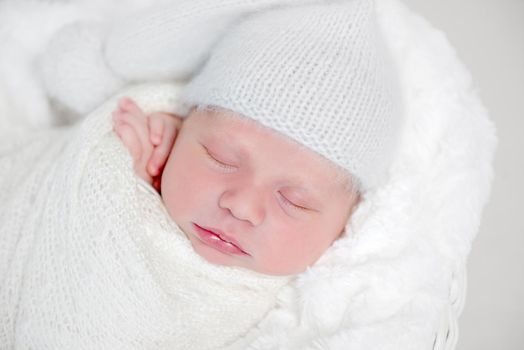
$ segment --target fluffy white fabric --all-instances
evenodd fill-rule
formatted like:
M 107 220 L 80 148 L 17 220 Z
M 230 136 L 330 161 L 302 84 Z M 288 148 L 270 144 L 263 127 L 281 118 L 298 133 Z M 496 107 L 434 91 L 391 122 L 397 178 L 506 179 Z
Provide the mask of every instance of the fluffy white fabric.
M 479 225 L 483 207 L 488 200 L 493 173 L 492 163 L 496 142 L 495 129 L 472 87 L 469 75 L 442 34 L 395 0 L 381 0 L 376 3 L 381 27 L 393 54 L 402 81 L 406 118 L 400 151 L 390 171 L 391 176 L 387 184 L 367 194 L 348 225 L 348 235 L 336 243 L 317 264 L 280 292 L 277 304 L 258 326 L 231 348 L 241 349 L 453 349 L 456 339 L 456 320 L 460 311 L 460 296 L 464 293 L 461 283 L 467 257 Z
M 1 143 L 0 210 L 0 236 L 2 240 L 0 259 L 2 286 L 0 290 L 0 343 L 4 349 L 217 349 L 236 340 L 256 324 L 274 305 L 277 291 L 290 280 L 286 277 L 269 276 L 238 268 L 224 267 L 210 264 L 194 252 L 189 241 L 169 217 L 158 193 L 134 175 L 131 158 L 112 129 L 110 114 L 117 104 L 111 101 L 95 111 L 76 127 L 13 138 L 8 144 Z M 171 110 L 178 90 L 176 86 L 157 86 L 128 92 L 147 110 L 168 106 Z
M 53 107 L 47 97 L 53 93 L 44 87 L 46 84 L 40 72 L 43 68 L 44 54 L 48 49 L 49 42 L 55 38 L 56 32 L 71 24 L 72 29 L 78 23 L 97 21 L 101 22 L 109 20 L 114 21 L 121 17 L 126 17 L 129 12 L 135 12 L 151 5 L 151 0 L 128 0 L 124 2 L 113 2 L 102 0 L 46 1 L 40 0 L 1 0 L 0 8 L 0 131 L 9 128 L 35 128 L 63 123 L 65 120 L 74 118 L 67 113 L 63 113 L 59 116 L 52 112 Z M 81 50 L 64 51 L 60 54 L 76 53 Z M 78 89 L 82 89 L 89 80 L 83 80 Z M 84 58 L 83 63 L 90 57 L 96 60 L 94 53 Z M 82 93 L 83 97 L 89 99 L 89 93 Z M 103 100 L 98 100 L 92 107 L 100 104 Z M 54 79 L 60 79 L 63 75 L 59 75 Z M 96 94 L 97 98 L 101 98 L 100 94 Z M 112 93 L 103 97 L 108 98 Z M 79 28 L 85 24 L 78 24 Z M 81 41 L 74 41 L 78 45 Z

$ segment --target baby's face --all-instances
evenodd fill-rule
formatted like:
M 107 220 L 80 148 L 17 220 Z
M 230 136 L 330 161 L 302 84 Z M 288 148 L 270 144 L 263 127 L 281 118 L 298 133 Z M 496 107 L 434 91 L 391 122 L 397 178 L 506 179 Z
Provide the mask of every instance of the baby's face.
M 184 122 L 163 172 L 161 185 L 162 197 L 170 215 L 186 234 L 196 252 L 211 263 L 232 266 L 239 266 L 270 275 L 288 275 L 301 272 L 314 263 L 342 232 L 355 202 L 341 183 L 333 180 L 337 174 L 334 168 L 326 167 L 316 154 L 299 146 L 280 135 L 242 120 L 225 115 L 221 111 L 194 110 Z

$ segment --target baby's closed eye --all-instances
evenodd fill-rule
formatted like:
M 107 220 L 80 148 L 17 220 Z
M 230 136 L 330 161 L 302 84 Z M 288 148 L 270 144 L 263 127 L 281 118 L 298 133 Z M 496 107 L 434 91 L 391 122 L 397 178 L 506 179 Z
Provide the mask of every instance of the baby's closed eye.
M 280 191 L 278 191 L 279 196 L 282 202 L 286 205 L 298 210 L 311 210 L 306 206 L 308 205 L 299 204 L 297 203 L 301 203 L 300 201 L 291 197 L 291 199 Z
M 225 157 L 217 155 L 215 152 L 211 151 L 210 150 L 209 148 L 202 144 L 202 146 L 209 160 L 210 159 L 211 160 L 213 164 L 220 168 L 220 169 L 228 172 L 233 171 L 238 167 L 232 163 L 234 162 L 227 160 L 226 161 Z

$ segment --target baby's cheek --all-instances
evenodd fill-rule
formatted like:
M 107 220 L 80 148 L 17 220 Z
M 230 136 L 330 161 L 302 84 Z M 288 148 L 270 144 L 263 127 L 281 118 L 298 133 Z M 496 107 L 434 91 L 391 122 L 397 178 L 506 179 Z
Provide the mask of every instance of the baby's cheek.
M 338 237 L 340 232 L 337 224 L 323 217 L 313 221 L 306 227 L 302 233 L 304 244 L 303 251 L 304 261 L 309 265 L 310 265 L 317 261 Z
M 282 273 L 298 273 L 303 271 L 309 266 L 315 262 L 323 250 L 319 237 L 321 234 L 313 229 L 308 225 L 295 225 L 293 226 L 286 226 L 271 230 L 270 238 L 266 247 L 264 257 L 266 267 Z

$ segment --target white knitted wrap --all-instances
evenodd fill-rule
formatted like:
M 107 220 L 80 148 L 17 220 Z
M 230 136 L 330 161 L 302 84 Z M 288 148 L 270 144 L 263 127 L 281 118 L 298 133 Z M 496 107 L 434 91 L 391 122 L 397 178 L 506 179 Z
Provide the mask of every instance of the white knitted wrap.
M 387 176 L 386 172 L 391 163 L 401 125 L 399 106 L 398 86 L 395 82 L 393 65 L 379 35 L 372 0 L 325 1 L 320 4 L 286 7 L 254 14 L 229 30 L 213 49 L 210 57 L 203 69 L 189 84 L 182 98 L 187 105 L 214 105 L 235 111 L 275 129 L 333 161 L 353 174 L 365 190 L 384 182 Z
M 112 101 L 93 112 L 82 124 L 75 128 L 3 139 L 0 145 L 0 224 L 0 349 L 217 349 L 239 338 L 258 322 L 274 305 L 277 291 L 289 280 L 285 277 L 273 277 L 238 268 L 222 267 L 208 263 L 194 252 L 189 241 L 169 217 L 158 194 L 134 175 L 130 156 L 112 130 L 110 114 L 116 103 Z M 179 89 L 172 85 L 145 88 L 130 92 L 146 109 L 167 107 L 171 110 Z

